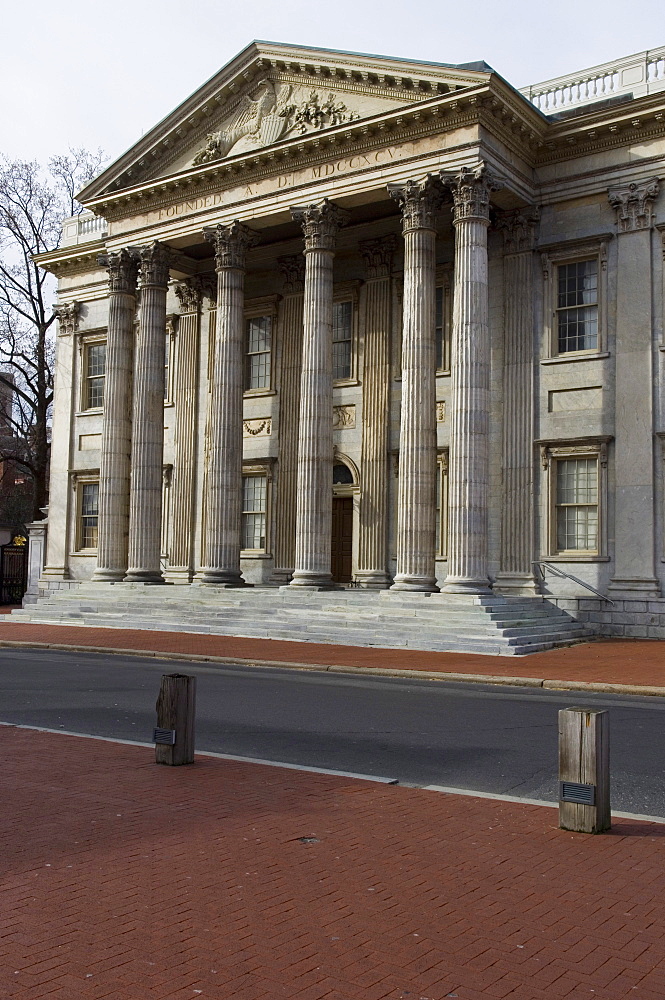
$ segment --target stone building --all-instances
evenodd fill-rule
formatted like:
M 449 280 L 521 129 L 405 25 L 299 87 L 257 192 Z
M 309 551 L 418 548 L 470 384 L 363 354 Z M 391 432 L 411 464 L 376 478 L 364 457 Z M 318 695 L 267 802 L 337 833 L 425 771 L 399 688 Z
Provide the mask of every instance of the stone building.
M 81 581 L 175 584 L 167 598 L 252 584 L 308 595 L 332 585 L 384 591 L 378 603 L 412 593 L 529 599 L 543 594 L 594 630 L 665 636 L 665 562 L 663 266 L 665 215 L 665 48 L 517 91 L 483 62 L 457 66 L 254 42 L 85 188 L 79 197 L 91 214 L 66 221 L 61 248 L 37 259 L 59 279 L 60 312 L 47 557 L 41 591 L 70 590 Z

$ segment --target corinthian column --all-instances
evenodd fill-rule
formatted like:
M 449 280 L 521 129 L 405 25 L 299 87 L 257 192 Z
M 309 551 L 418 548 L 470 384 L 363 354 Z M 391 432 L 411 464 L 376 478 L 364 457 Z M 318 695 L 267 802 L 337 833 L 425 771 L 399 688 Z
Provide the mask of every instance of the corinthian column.
M 134 368 L 133 434 L 132 438 L 129 533 L 129 564 L 125 581 L 130 582 L 161 583 L 161 538 L 165 378 L 166 300 L 169 277 L 170 249 L 162 244 L 156 242 L 140 250 L 140 321 Z
M 332 419 L 332 349 L 333 265 L 335 238 L 338 228 L 348 220 L 348 213 L 326 199 L 321 204 L 292 208 L 292 217 L 301 223 L 305 239 L 304 325 L 299 426 L 295 566 L 291 587 L 328 588 L 332 586 L 331 573 L 332 466 L 333 458 Z
M 124 249 L 99 258 L 99 263 L 107 267 L 109 272 L 109 309 L 106 354 L 106 368 L 100 466 L 97 566 L 92 579 L 99 581 L 118 581 L 123 579 L 127 569 L 128 551 L 131 434 L 131 400 L 134 322 L 136 306 L 136 288 L 138 269 L 138 252 Z
M 211 298 L 215 296 L 212 277 L 195 276 L 176 286 L 175 291 L 180 301 L 181 311 L 178 323 L 176 381 L 174 392 L 175 412 L 173 484 L 172 489 L 172 538 L 170 546 L 168 580 L 177 583 L 190 583 L 193 569 L 194 500 L 197 465 L 198 383 L 200 322 L 202 298 L 206 295 Z
M 217 316 L 210 421 L 209 463 L 206 484 L 206 537 L 204 541 L 204 564 L 196 580 L 202 585 L 237 587 L 246 585 L 240 570 L 242 499 L 242 442 L 244 347 L 244 281 L 247 250 L 258 242 L 258 235 L 238 221 L 203 231 L 206 239 L 214 244 L 217 275 Z
M 440 202 L 440 187 L 429 177 L 422 182 L 408 181 L 405 186 L 389 185 L 389 194 L 401 204 L 404 241 L 404 268 L 401 413 L 398 483 L 397 562 L 395 581 L 390 590 L 432 592 L 437 590 L 435 566 L 436 528 L 436 445 L 435 256 L 435 212 Z
M 498 187 L 482 162 L 476 168 L 464 168 L 456 175 L 442 175 L 442 179 L 452 191 L 454 206 L 454 225 L 456 230 L 453 335 L 451 368 L 452 380 L 452 408 L 449 474 L 449 542 L 448 575 L 443 589 L 449 593 L 489 594 L 488 563 L 489 426 L 490 406 L 490 342 L 489 333 L 487 236 L 490 192 Z
M 390 583 L 387 567 L 388 457 L 390 366 L 391 294 L 391 274 L 392 260 L 397 240 L 394 235 L 361 243 L 359 248 L 365 259 L 367 268 L 362 422 L 361 493 L 357 578 L 362 588 L 385 589 Z
M 534 531 L 533 434 L 533 369 L 534 313 L 533 251 L 538 218 L 537 209 L 528 207 L 504 214 L 498 223 L 504 234 L 504 321 L 502 467 L 501 536 L 500 570 L 495 588 L 506 594 L 519 595 L 536 595 L 532 562 L 535 555 Z

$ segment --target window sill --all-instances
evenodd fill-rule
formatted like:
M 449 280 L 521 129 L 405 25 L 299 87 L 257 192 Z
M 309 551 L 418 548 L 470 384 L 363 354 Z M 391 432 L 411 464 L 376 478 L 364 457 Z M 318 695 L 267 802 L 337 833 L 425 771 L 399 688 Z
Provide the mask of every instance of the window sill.
M 75 417 L 88 416 L 88 415 L 95 416 L 101 415 L 104 411 L 102 406 L 98 408 L 93 408 L 81 410 L 75 412 Z
M 333 380 L 333 388 L 339 388 L 357 386 L 361 384 L 359 380 L 350 378 L 351 379 L 347 379 Z
M 241 550 L 240 558 L 244 560 L 267 560 L 273 558 L 271 554 L 263 551 L 251 550 Z
M 581 554 L 567 553 L 565 554 L 559 553 L 557 554 L 541 556 L 540 561 L 542 562 L 573 563 L 592 563 L 609 562 L 611 557 L 590 553 L 579 553 Z
M 610 357 L 610 352 L 605 352 L 585 353 L 575 354 L 575 353 L 560 355 L 555 357 L 540 359 L 540 365 L 549 365 L 576 362 L 582 361 L 599 360 Z
M 450 377 L 451 375 L 451 370 L 449 369 L 438 369 L 436 372 L 436 377 Z
M 272 396 L 277 394 L 275 389 L 266 388 L 264 389 L 251 389 L 243 391 L 243 398 L 247 399 L 250 398 Z
M 69 553 L 69 557 L 97 557 L 98 549 L 84 549 L 82 550 L 77 550 Z

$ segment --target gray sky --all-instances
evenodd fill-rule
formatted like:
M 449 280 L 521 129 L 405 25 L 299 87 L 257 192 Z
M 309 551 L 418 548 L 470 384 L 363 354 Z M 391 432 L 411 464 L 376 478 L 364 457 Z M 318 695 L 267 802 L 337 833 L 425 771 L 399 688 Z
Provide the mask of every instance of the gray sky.
M 612 0 L 602 4 L 568 0 L 538 4 L 532 0 L 509 0 L 501 4 L 487 0 L 402 0 L 333 0 L 325 5 L 314 0 L 251 0 L 111 0 L 33 0 L 29 3 L 5 0 L 0 26 L 4 36 L 0 66 L 0 151 L 13 158 L 47 160 L 52 153 L 65 152 L 70 145 L 104 149 L 113 160 L 255 38 L 450 63 L 485 60 L 517 88 L 647 49 L 665 45 L 662 0 L 645 0 L 629 5 Z

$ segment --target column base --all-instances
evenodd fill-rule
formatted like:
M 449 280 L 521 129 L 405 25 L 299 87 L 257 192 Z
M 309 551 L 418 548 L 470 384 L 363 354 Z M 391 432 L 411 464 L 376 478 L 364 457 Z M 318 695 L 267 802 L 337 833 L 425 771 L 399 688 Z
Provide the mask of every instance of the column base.
M 129 570 L 124 577 L 122 582 L 131 583 L 138 583 L 154 585 L 162 585 L 166 582 L 160 571 L 138 570 Z
M 391 588 L 392 580 L 387 573 L 381 571 L 365 570 L 358 570 L 355 574 L 355 580 L 361 589 L 384 590 Z
M 127 571 L 126 569 L 97 568 L 94 572 L 91 578 L 91 582 L 102 582 L 115 583 L 124 581 Z
M 535 580 L 532 574 L 526 573 L 499 573 L 496 580 L 492 592 L 506 596 L 540 596 Z
M 415 592 L 436 593 L 440 592 L 434 577 L 430 577 L 402 574 L 397 574 L 393 584 L 388 588 L 392 592 Z
M 195 584 L 199 586 L 212 586 L 225 589 L 236 588 L 244 588 L 252 585 L 247 583 L 242 576 L 239 571 L 202 569 L 196 577 Z
M 492 595 L 493 593 L 488 578 L 477 580 L 451 577 L 447 577 L 441 590 L 442 593 L 478 595 Z
M 657 598 L 661 597 L 661 590 L 659 581 L 654 578 L 613 578 L 608 586 L 608 594 L 616 596 L 637 597 Z
M 308 571 L 303 571 L 295 569 L 293 574 L 293 578 L 287 586 L 290 588 L 304 588 L 320 590 L 324 590 L 341 589 L 332 580 L 331 573 L 319 573 Z
M 191 570 L 187 567 L 170 567 L 166 571 L 165 578 L 168 582 L 177 585 L 189 585 L 192 581 L 192 575 Z

